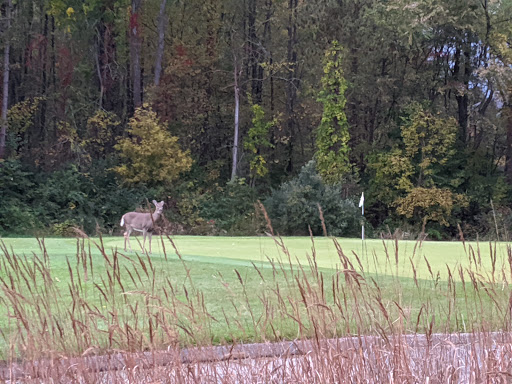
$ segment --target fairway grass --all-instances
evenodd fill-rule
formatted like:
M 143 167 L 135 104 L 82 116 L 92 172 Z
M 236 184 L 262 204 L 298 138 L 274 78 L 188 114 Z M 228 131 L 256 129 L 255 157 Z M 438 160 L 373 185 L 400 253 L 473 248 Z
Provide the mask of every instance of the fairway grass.
M 507 243 L 451 242 L 427 242 L 384 240 L 368 240 L 341 238 L 337 240 L 344 254 L 356 264 L 354 253 L 358 255 L 365 271 L 382 276 L 390 275 L 408 278 L 414 277 L 410 261 L 414 262 L 418 279 L 431 279 L 428 264 L 433 274 L 440 273 L 440 279 L 448 279 L 447 266 L 453 271 L 459 267 L 468 268 L 477 263 L 481 273 L 492 273 L 492 258 L 496 256 L 495 269 L 508 267 Z M 336 270 L 341 267 L 340 258 L 331 238 L 287 237 L 281 238 L 291 257 L 290 261 L 271 237 L 208 237 L 178 236 L 173 239 L 179 251 L 187 260 L 234 265 L 245 265 L 250 266 L 251 262 L 259 263 L 264 267 L 269 260 L 279 260 L 284 257 L 292 263 L 307 265 L 307 256 L 312 254 L 312 248 L 315 248 L 317 264 L 319 268 Z M 116 238 L 105 239 L 105 246 L 123 248 L 122 239 Z M 153 243 L 157 245 L 154 249 L 155 255 L 162 256 L 162 243 Z M 173 250 L 167 239 L 164 244 L 166 250 Z
M 382 276 L 392 275 L 396 277 L 413 278 L 414 272 L 411 264 L 415 266 L 417 279 L 431 279 L 431 272 L 445 281 L 448 277 L 447 267 L 455 271 L 458 267 L 469 268 L 474 265 L 478 265 L 479 273 L 492 273 L 494 257 L 495 270 L 508 268 L 507 242 L 428 242 L 384 240 L 366 240 L 341 238 L 337 240 L 344 254 L 356 264 L 354 253 L 358 256 L 366 272 Z M 286 237 L 281 239 L 291 257 L 283 253 L 283 250 L 272 237 L 224 237 L 202 236 L 176 236 L 172 238 L 179 253 L 188 262 L 199 262 L 237 266 L 252 266 L 252 262 L 264 268 L 269 266 L 268 261 L 285 259 L 295 265 L 306 265 L 314 247 L 316 254 L 316 261 L 319 268 L 337 270 L 342 266 L 336 247 L 331 238 Z M 77 247 L 75 238 L 49 238 L 44 240 L 48 253 L 54 258 L 74 258 Z M 4 242 L 8 248 L 12 248 L 18 254 L 40 253 L 38 240 L 33 238 L 5 238 Z M 168 239 L 154 237 L 152 259 L 164 258 L 164 249 L 169 257 L 177 257 L 173 247 Z M 110 252 L 117 250 L 123 253 L 124 241 L 123 237 L 104 237 L 103 243 L 106 250 Z M 132 242 L 133 251 L 140 253 L 141 248 L 135 237 Z M 100 251 L 94 245 L 91 249 L 93 255 L 100 256 Z M 94 237 L 92 241 L 99 242 Z M 456 280 L 460 277 L 454 276 Z
M 263 237 L 205 237 L 183 236 L 160 238 L 153 237 L 153 254 L 149 257 L 138 252 L 124 252 L 122 237 L 83 239 L 50 238 L 43 240 L 24 238 L 4 238 L 0 252 L 0 283 L 3 294 L 0 310 L 0 352 L 3 359 L 9 356 L 35 357 L 56 353 L 67 355 L 79 354 L 85 351 L 166 349 L 169 345 L 201 345 L 364 334 L 395 334 L 507 329 L 510 320 L 509 285 L 511 280 L 510 248 L 505 243 L 418 242 L 406 241 L 316 238 L 296 237 L 279 238 Z M 135 251 L 141 248 L 134 238 L 131 245 Z

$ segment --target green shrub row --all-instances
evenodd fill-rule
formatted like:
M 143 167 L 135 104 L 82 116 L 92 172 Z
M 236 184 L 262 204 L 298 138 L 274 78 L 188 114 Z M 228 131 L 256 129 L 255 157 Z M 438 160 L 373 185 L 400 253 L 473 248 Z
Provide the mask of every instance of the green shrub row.
M 309 162 L 295 178 L 268 193 L 266 199 L 259 196 L 256 189 L 250 186 L 242 179 L 209 189 L 203 190 L 196 186 L 169 191 L 152 189 L 142 186 L 128 188 L 121 185 L 107 161 L 98 162 L 86 173 L 80 172 L 76 166 L 70 166 L 47 174 L 35 173 L 23 168 L 18 160 L 6 160 L 0 168 L 0 235 L 45 235 L 68 236 L 74 235 L 74 227 L 80 228 L 87 233 L 95 233 L 98 229 L 104 233 L 119 234 L 119 220 L 123 213 L 141 207 L 145 207 L 146 199 L 163 198 L 167 201 L 166 217 L 169 231 L 179 228 L 178 232 L 205 235 L 255 235 L 263 232 L 267 224 L 257 202 L 259 197 L 267 209 L 275 231 L 284 235 L 307 235 L 310 227 L 315 236 L 324 233 L 319 209 L 322 210 L 325 227 L 330 235 L 350 236 L 359 234 L 361 215 L 354 200 L 341 198 L 341 186 L 325 186 L 315 168 L 314 162 Z

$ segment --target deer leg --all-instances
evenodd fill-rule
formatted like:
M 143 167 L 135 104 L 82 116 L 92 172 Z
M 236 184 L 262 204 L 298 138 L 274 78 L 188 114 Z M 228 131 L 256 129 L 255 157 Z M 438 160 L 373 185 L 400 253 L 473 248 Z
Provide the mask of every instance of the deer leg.
M 125 242 L 124 249 L 126 252 L 126 245 L 128 242 L 128 245 L 131 253 L 131 250 L 132 252 L 131 245 L 129 240 L 130 234 L 131 236 L 132 229 L 128 227 L 127 226 L 127 230 L 124 234 L 124 238 Z
M 152 238 L 152 231 L 150 231 L 148 232 L 149 242 L 149 254 L 153 253 L 152 252 L 151 248 Z
M 143 230 L 143 241 L 142 252 L 145 253 L 146 253 L 145 248 L 146 238 L 147 234 L 147 230 Z

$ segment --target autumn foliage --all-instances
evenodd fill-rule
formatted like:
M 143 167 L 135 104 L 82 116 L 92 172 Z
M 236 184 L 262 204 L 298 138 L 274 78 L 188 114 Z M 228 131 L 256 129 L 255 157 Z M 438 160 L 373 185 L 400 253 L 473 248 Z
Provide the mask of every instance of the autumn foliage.
M 119 151 L 124 163 L 114 169 L 122 177 L 125 182 L 132 184 L 142 183 L 150 185 L 169 184 L 178 178 L 179 174 L 190 169 L 192 162 L 189 152 L 181 150 L 177 138 L 170 135 L 160 123 L 155 113 L 147 105 L 136 110 L 134 116 L 130 120 L 127 131 L 128 136 L 119 140 L 115 148 Z

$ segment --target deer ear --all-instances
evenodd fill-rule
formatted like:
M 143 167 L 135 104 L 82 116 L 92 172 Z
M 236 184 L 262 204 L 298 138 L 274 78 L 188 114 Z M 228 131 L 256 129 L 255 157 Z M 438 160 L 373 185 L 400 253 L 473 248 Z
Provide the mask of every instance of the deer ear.
M 156 206 L 157 205 L 157 201 L 155 200 L 153 200 L 152 203 Z
M 161 201 L 160 203 L 162 206 L 165 205 L 164 201 Z

